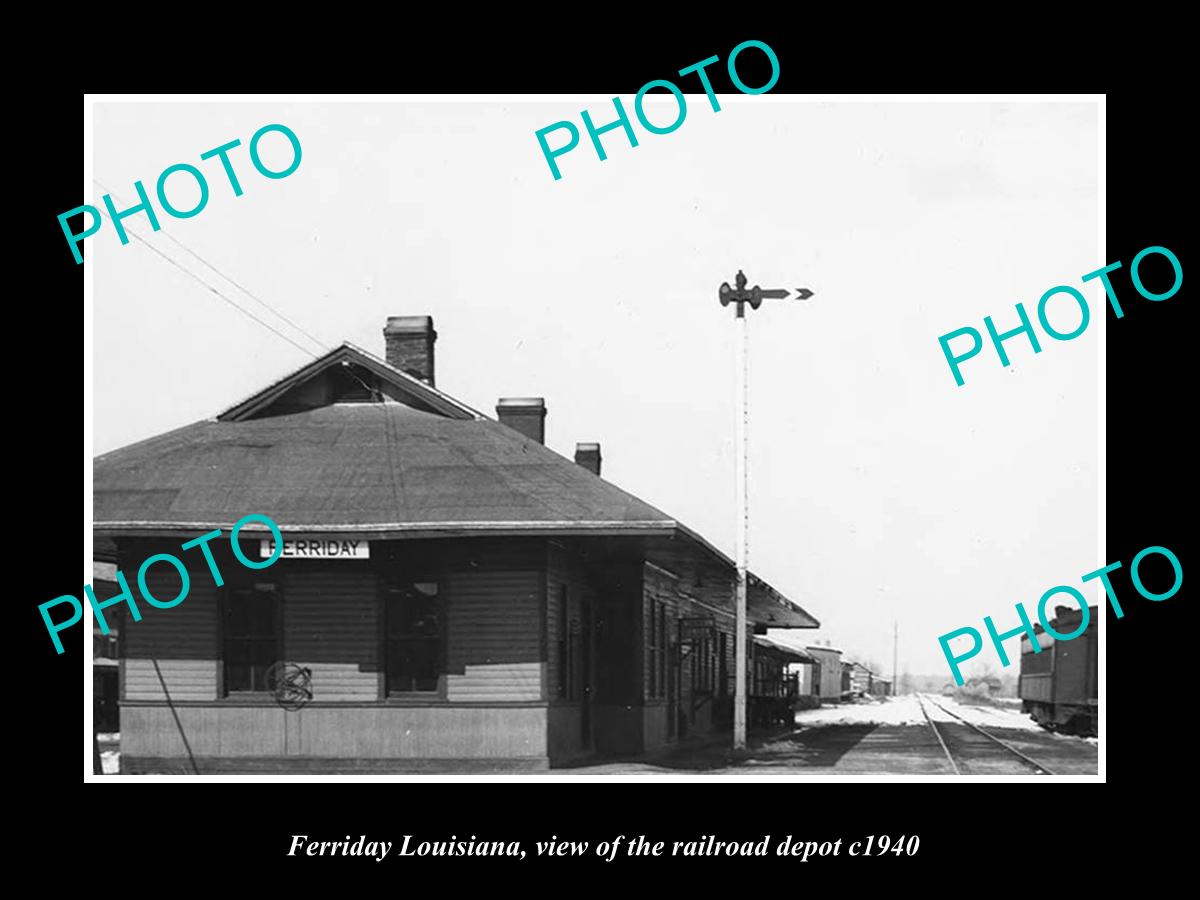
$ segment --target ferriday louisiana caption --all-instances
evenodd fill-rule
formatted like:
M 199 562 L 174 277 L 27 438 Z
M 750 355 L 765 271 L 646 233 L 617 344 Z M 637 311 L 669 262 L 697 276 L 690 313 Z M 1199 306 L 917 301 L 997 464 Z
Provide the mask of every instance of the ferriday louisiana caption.
M 346 856 L 371 858 L 378 862 L 394 857 L 466 856 L 549 857 L 580 857 L 594 855 L 610 863 L 621 857 L 762 857 L 766 856 L 795 857 L 803 862 L 813 858 L 848 855 L 852 856 L 917 855 L 921 839 L 916 835 L 867 835 L 851 841 L 844 838 L 821 841 L 799 840 L 791 834 L 775 839 L 765 834 L 760 840 L 732 841 L 719 840 L 713 835 L 703 835 L 694 840 L 653 841 L 644 835 L 632 836 L 618 835 L 613 840 L 595 842 L 570 840 L 551 835 L 547 841 L 535 841 L 528 850 L 522 841 L 491 841 L 471 835 L 465 840 L 451 834 L 448 840 L 418 840 L 412 835 L 403 835 L 400 842 L 369 840 L 367 835 L 361 835 L 354 841 L 349 834 L 342 840 L 312 840 L 308 834 L 293 834 L 287 856 Z

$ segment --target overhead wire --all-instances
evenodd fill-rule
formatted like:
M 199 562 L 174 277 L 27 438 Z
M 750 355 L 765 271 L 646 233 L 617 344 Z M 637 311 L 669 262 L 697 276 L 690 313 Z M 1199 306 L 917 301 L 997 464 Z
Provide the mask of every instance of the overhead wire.
M 226 281 L 318 346 L 324 353 L 330 351 L 328 345 L 292 319 L 261 298 L 168 232 L 162 229 L 159 233 L 175 244 Z M 182 267 L 174 260 L 159 251 L 139 236 L 139 240 L 163 257 L 239 308 L 244 311 L 242 307 L 225 297 L 189 270 Z M 123 206 L 124 202 L 121 198 L 98 179 L 93 178 L 93 182 Z M 137 236 L 136 232 L 122 225 L 127 233 Z M 286 337 L 293 346 L 300 346 Z M 267 325 L 272 331 L 279 332 Z M 262 321 L 251 315 L 257 321 Z
M 321 358 L 251 312 L 195 273 L 148 242 L 136 230 L 122 226 L 126 232 L 159 256 L 201 284 L 213 293 L 243 314 L 316 360 Z M 327 353 L 331 350 L 319 339 L 257 296 L 164 230 L 162 234 L 216 273 L 301 333 Z M 368 384 L 355 372 L 352 365 L 344 365 L 343 370 L 362 385 L 372 397 L 378 396 L 383 419 L 384 444 L 389 463 L 394 463 L 395 457 L 390 421 L 382 393 L 379 389 Z M 394 501 L 399 509 L 401 502 L 400 494 L 402 490 L 396 483 L 396 465 L 390 464 L 388 468 Z M 97 179 L 93 179 L 94 183 L 124 206 L 124 202 L 104 184 Z M 99 213 L 113 222 L 111 215 Z
M 315 359 L 319 359 L 320 355 L 305 347 L 228 296 L 218 288 L 212 285 L 195 273 L 145 240 L 136 230 L 122 226 L 124 231 L 167 262 L 198 282 L 214 294 L 247 317 L 261 325 L 299 350 Z M 308 335 L 313 340 L 327 353 L 329 349 Z M 100 212 L 100 214 L 112 221 L 112 217 Z M 221 273 L 210 264 L 210 268 Z M 282 314 L 275 313 L 286 320 Z

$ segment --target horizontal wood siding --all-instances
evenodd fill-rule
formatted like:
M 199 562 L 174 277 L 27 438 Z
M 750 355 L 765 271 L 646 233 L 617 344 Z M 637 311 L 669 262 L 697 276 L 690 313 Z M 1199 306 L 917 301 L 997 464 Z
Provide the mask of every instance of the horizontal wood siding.
M 418 774 L 423 775 L 503 774 L 546 771 L 551 767 L 546 757 L 499 758 L 495 757 L 461 758 L 391 758 L 286 756 L 277 757 L 196 757 L 197 770 L 204 775 L 221 774 L 368 775 Z M 121 774 L 138 775 L 146 774 L 191 775 L 192 771 L 189 759 L 134 757 L 122 754 L 120 760 Z
M 453 702 L 540 700 L 542 695 L 545 662 L 541 659 L 540 574 L 537 570 L 509 570 L 488 568 L 478 571 L 449 573 L 445 577 L 448 598 L 447 699 Z
M 161 706 L 127 706 L 121 709 L 121 754 L 137 757 L 180 758 L 186 766 L 187 752 L 180 730 L 181 726 L 193 754 L 200 756 L 277 756 L 285 753 L 285 716 L 294 715 L 272 705 L 250 707 L 196 706 L 177 707 L 178 725 L 169 707 Z
M 156 661 L 172 701 L 193 700 L 210 700 L 216 698 L 218 662 L 214 660 L 192 660 L 162 659 Z M 167 699 L 152 660 L 137 658 L 123 661 L 124 671 L 125 697 L 130 700 L 163 700 Z
M 283 589 L 284 605 L 284 659 L 311 669 L 313 699 L 320 701 L 374 700 L 380 696 L 380 685 L 378 605 L 375 574 L 369 567 L 350 562 L 297 565 L 288 570 Z
M 441 707 L 343 709 L 319 708 L 301 710 L 302 717 L 289 722 L 288 752 L 292 754 L 321 757 L 330 756 L 409 758 L 546 758 L 546 708 Z
M 540 706 L 499 708 L 433 706 L 427 707 L 310 707 L 291 713 L 272 706 L 240 707 L 232 706 L 187 706 L 176 709 L 195 757 L 296 757 L 360 759 L 515 759 L 547 759 L 546 709 Z M 142 758 L 175 758 L 186 764 L 187 753 L 171 711 L 165 706 L 130 706 L 122 710 L 122 754 Z
M 190 559 L 196 552 L 187 553 L 180 550 L 179 543 L 160 545 L 140 542 L 121 555 L 118 567 L 125 575 L 142 617 L 141 621 L 134 621 L 127 606 L 122 604 L 122 627 L 124 700 L 164 700 L 164 694 L 152 661 L 157 661 L 172 700 L 211 700 L 218 696 L 218 668 L 217 627 L 218 617 L 217 588 L 203 558 Z M 190 585 L 188 595 L 176 606 L 165 609 L 154 607 L 145 600 L 137 584 L 137 570 L 146 558 L 157 553 L 169 553 L 184 561 L 188 569 Z M 154 563 L 146 572 L 146 584 L 151 594 L 164 603 L 179 595 L 181 582 L 178 572 L 168 561 Z M 109 599 L 97 593 L 97 601 Z
M 466 666 L 464 675 L 447 675 L 447 699 L 457 702 L 519 701 L 540 699 L 543 674 L 543 666 L 540 662 L 511 665 Z

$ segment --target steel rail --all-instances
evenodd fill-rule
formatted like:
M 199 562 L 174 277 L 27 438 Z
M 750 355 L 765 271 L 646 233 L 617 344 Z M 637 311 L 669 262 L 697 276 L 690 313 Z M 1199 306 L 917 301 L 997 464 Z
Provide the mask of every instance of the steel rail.
M 960 775 L 962 774 L 958 766 L 936 726 L 926 710 L 921 693 L 916 694 L 919 705 L 924 716 L 945 754 L 955 774 Z
M 949 710 L 936 701 L 931 699 L 931 703 L 945 713 L 958 720 L 1001 746 L 1041 773 L 1048 775 L 1055 775 L 1055 772 L 1043 764 L 1029 757 L 1005 741 L 986 731 L 977 725 Z

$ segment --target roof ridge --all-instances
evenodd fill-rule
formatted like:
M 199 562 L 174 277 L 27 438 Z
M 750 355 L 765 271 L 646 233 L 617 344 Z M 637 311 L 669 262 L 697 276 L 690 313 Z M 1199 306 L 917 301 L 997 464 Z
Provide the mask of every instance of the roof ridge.
M 384 367 L 391 373 L 403 379 L 416 388 L 433 393 L 478 418 L 490 418 L 462 401 L 440 389 L 417 378 L 392 365 L 384 358 L 378 356 L 348 340 L 344 340 L 340 347 L 350 349 L 362 355 Z
M 387 378 L 396 386 L 448 414 L 450 410 L 472 418 L 484 418 L 483 414 L 449 394 L 405 372 L 349 341 L 343 341 L 340 345 L 300 367 L 292 369 L 263 387 L 217 413 L 213 418 L 219 421 L 239 421 L 239 413 L 253 412 L 272 401 L 289 389 L 305 382 L 325 371 L 346 355 L 358 356 L 360 363 L 377 370 L 377 374 Z

